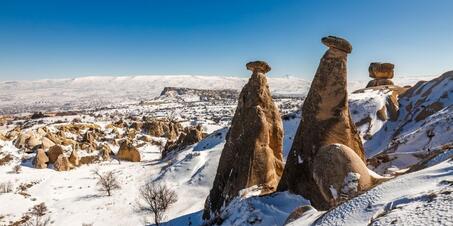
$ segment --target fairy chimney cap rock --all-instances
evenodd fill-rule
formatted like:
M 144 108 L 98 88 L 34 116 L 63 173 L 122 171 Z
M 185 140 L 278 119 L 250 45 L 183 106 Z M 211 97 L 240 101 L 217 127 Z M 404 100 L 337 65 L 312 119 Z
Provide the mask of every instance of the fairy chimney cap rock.
M 334 36 L 328 36 L 321 39 L 321 42 L 328 47 L 331 48 L 337 49 L 345 52 L 349 54 L 350 53 L 352 52 L 352 45 L 346 40 L 345 39 Z
M 246 64 L 246 68 L 251 71 L 255 73 L 256 72 L 266 73 L 270 71 L 271 69 L 271 68 L 266 62 L 262 61 L 254 61 Z

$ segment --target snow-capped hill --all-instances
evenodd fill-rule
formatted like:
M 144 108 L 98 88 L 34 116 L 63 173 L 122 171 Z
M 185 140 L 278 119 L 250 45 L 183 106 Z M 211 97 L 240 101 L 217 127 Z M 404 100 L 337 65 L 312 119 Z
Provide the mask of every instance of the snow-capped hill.
M 374 157 L 376 170 L 381 172 L 389 167 L 404 168 L 408 167 L 420 161 L 429 155 L 431 151 L 449 143 L 453 142 L 453 136 L 451 124 L 453 121 L 453 72 L 447 72 L 441 76 L 428 82 L 420 82 L 399 97 L 399 112 L 396 120 L 387 120 L 380 130 L 374 133 L 369 139 L 365 141 L 365 148 L 370 151 L 368 157 Z

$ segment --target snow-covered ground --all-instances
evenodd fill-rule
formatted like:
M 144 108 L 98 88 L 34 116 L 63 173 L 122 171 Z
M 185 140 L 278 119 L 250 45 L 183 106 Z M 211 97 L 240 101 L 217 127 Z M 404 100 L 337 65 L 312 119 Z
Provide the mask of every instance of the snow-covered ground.
M 167 212 L 165 220 L 170 225 L 200 225 L 204 202 L 211 188 L 229 124 L 236 105 L 235 100 L 204 102 L 194 97 L 175 98 L 167 97 L 154 98 L 167 86 L 217 89 L 232 88 L 240 89 L 246 78 L 189 76 L 137 76 L 133 77 L 90 77 L 76 79 L 0 82 L 0 110 L 10 109 L 35 110 L 41 107 L 69 103 L 65 108 L 76 109 L 93 100 L 91 108 L 70 116 L 57 116 L 32 120 L 17 120 L 13 124 L 0 126 L 0 135 L 14 128 L 16 122 L 27 126 L 27 130 L 36 130 L 44 125 L 52 129 L 77 119 L 98 125 L 108 138 L 113 137 L 113 130 L 108 128 L 109 124 L 120 119 L 128 120 L 145 117 L 171 117 L 181 121 L 184 126 L 201 123 L 205 132 L 209 134 L 205 139 L 161 160 L 161 149 L 158 145 L 137 140 L 142 161 L 134 163 L 115 160 L 81 166 L 69 171 L 59 172 L 52 169 L 36 169 L 31 167 L 31 158 L 35 154 L 27 154 L 15 147 L 12 141 L 0 141 L 0 159 L 10 153 L 15 159 L 0 167 L 0 184 L 11 184 L 12 191 L 0 194 L 0 225 L 6 225 L 18 220 L 33 206 L 44 202 L 50 211 L 45 215 L 51 219 L 53 225 L 151 225 L 152 217 L 138 208 L 139 188 L 147 182 L 165 183 L 177 193 L 178 200 Z M 387 225 L 393 223 L 399 225 L 418 225 L 421 221 L 425 225 L 451 225 L 453 216 L 451 195 L 453 178 L 452 150 L 448 149 L 425 164 L 426 169 L 397 177 L 380 185 L 326 213 L 311 210 L 290 225 L 307 225 L 314 222 L 321 225 Z M 445 97 L 444 92 L 433 92 L 424 96 L 428 105 L 442 99 L 443 108 L 420 121 L 400 119 L 408 113 L 404 109 L 396 121 L 380 119 L 376 113 L 384 107 L 390 93 L 379 90 L 351 93 L 349 105 L 355 124 L 368 116 L 370 121 L 358 127 L 369 158 L 385 153 L 392 155 L 407 153 L 427 154 L 426 141 L 434 149 L 453 141 L 450 133 L 453 95 Z M 299 207 L 310 203 L 302 197 L 286 192 L 276 193 L 259 197 L 252 188 L 245 191 L 221 212 L 225 219 L 222 225 L 283 225 L 290 212 Z M 303 101 L 299 98 L 275 99 L 284 114 L 284 157 L 289 151 L 302 114 L 297 111 Z M 309 81 L 286 76 L 285 78 L 270 78 L 270 87 L 274 94 L 303 94 L 308 91 Z M 113 171 L 120 182 L 121 188 L 114 191 L 110 197 L 99 191 L 96 183 L 95 168 L 102 172 Z M 401 169 L 416 163 L 424 158 L 413 157 L 408 158 L 397 158 L 380 166 L 381 172 L 393 167 Z M 431 86 L 428 82 L 418 94 L 402 100 L 403 106 L 416 102 Z M 452 80 L 436 83 L 436 90 L 452 91 Z M 391 138 L 397 128 L 402 128 L 396 139 L 402 141 L 390 153 L 388 147 L 394 147 Z M 350 91 L 365 87 L 366 82 L 350 82 Z M 400 85 L 413 84 L 418 79 L 402 79 Z M 11 171 L 17 164 L 22 165 L 22 172 L 16 174 Z M 432 137 L 426 136 L 428 130 L 433 130 L 436 135 Z M 118 129 L 119 134 L 127 133 L 126 129 Z M 112 145 L 112 151 L 117 152 L 118 146 Z

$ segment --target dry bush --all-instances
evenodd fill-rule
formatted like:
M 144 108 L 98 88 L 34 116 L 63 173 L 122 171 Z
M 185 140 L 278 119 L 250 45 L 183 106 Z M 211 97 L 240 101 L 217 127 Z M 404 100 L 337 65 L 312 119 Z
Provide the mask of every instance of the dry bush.
M 9 193 L 13 191 L 13 186 L 11 182 L 6 182 L 4 183 L 0 183 L 0 193 Z
M 141 201 L 143 201 L 139 203 L 140 208 L 143 210 L 153 214 L 155 225 L 158 226 L 162 221 L 165 217 L 165 213 L 171 205 L 177 201 L 177 197 L 176 193 L 164 184 L 157 184 L 153 182 L 150 182 L 141 187 L 139 192 Z
M 45 204 L 46 203 L 40 203 L 32 208 L 29 214 L 32 217 L 23 225 L 28 226 L 46 226 L 50 224 L 50 218 L 48 217 L 44 217 L 46 213 L 48 210 Z
M 120 186 L 116 176 L 113 171 L 110 171 L 103 173 L 100 172 L 99 169 L 95 169 L 93 172 L 98 178 L 97 186 L 98 185 L 99 186 L 99 190 L 102 191 L 107 192 L 107 195 L 110 196 L 112 191 L 120 188 Z
M 22 172 L 22 168 L 21 165 L 16 165 L 12 168 L 12 172 L 18 174 Z

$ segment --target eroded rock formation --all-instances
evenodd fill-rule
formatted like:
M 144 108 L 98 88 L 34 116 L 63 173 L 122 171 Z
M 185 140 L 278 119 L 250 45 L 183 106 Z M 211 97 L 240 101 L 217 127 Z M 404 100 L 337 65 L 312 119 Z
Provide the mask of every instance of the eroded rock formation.
M 352 46 L 345 39 L 329 36 L 322 39 L 322 43 L 329 47 L 321 60 L 307 96 L 302 107 L 302 118 L 291 149 L 288 157 L 283 176 L 279 184 L 279 190 L 288 190 L 294 193 L 299 194 L 310 200 L 317 209 L 329 209 L 329 203 L 325 201 L 313 177 L 313 162 L 315 157 L 323 146 L 337 143 L 345 145 L 352 149 L 358 155 L 358 159 L 364 162 L 365 158 L 364 150 L 361 140 L 354 124 L 351 119 L 348 106 L 347 79 L 347 54 L 352 51 Z M 329 164 L 323 167 L 331 167 Z
M 64 153 L 63 148 L 59 145 L 54 145 L 48 150 L 47 154 L 49 158 L 49 163 L 53 164 L 57 160 L 58 156 Z
M 136 147 L 134 147 L 132 143 L 131 143 L 127 140 L 125 140 L 120 146 L 119 150 L 116 156 L 117 156 L 117 158 L 122 160 L 134 162 L 140 162 L 141 160 L 141 158 L 140 153 Z
M 68 158 L 63 154 L 60 154 L 54 164 L 54 169 L 58 171 L 68 171 L 74 168 L 74 167 L 70 162 Z
M 34 159 L 33 160 L 33 166 L 38 169 L 42 169 L 47 168 L 47 163 L 49 160 L 49 159 L 46 154 L 44 150 L 45 149 L 38 149 L 36 153 L 36 155 Z
M 238 105 L 229 131 L 226 138 L 226 143 L 222 152 L 213 186 L 205 203 L 205 208 L 203 216 L 204 219 L 217 218 L 221 207 L 237 196 L 240 190 L 254 186 L 260 186 L 262 194 L 269 193 L 275 190 L 283 170 L 282 153 L 283 133 L 281 117 L 279 112 L 272 100 L 265 73 L 271 70 L 267 63 L 260 61 L 251 62 L 246 65 L 247 69 L 253 71 L 252 76 L 242 90 L 239 96 Z
M 370 64 L 369 69 L 369 76 L 374 79 L 369 82 L 366 87 L 372 87 L 386 85 L 394 85 L 394 84 L 391 79 L 394 77 L 394 65 L 390 63 L 379 63 L 375 62 Z
M 162 153 L 162 158 L 165 158 L 168 153 L 175 150 L 181 150 L 188 146 L 196 143 L 202 140 L 204 136 L 203 133 L 201 125 L 197 125 L 199 126 L 187 127 L 186 127 L 179 137 L 178 140 L 174 141 L 167 141 L 167 142 Z

